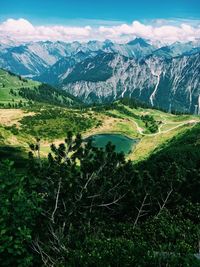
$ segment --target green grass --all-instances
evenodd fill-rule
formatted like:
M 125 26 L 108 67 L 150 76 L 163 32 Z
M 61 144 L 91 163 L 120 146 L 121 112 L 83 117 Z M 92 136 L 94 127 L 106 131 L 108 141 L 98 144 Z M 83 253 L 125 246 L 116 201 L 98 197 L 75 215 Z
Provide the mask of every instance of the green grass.
M 200 119 L 198 116 L 190 115 L 175 115 L 166 113 L 162 111 L 152 109 L 140 108 L 131 108 L 124 105 L 122 109 L 122 104 L 120 104 L 120 109 L 117 108 L 104 111 L 106 115 L 123 121 L 123 123 L 116 123 L 107 131 L 121 133 L 126 135 L 132 137 L 140 138 L 140 142 L 138 143 L 134 152 L 129 155 L 129 158 L 133 160 L 141 160 L 147 157 L 157 148 L 161 145 L 180 133 L 194 126 L 194 124 L 188 124 L 188 122 L 193 120 L 200 121 Z M 158 123 L 161 132 L 160 134 L 159 130 L 155 133 L 151 133 L 148 128 L 146 128 L 145 124 L 141 117 L 141 116 L 148 115 L 153 117 Z M 143 130 L 143 135 L 139 133 L 136 128 L 135 123 Z M 134 125 L 131 128 L 131 122 Z
M 27 115 L 25 110 L 21 110 L 21 113 L 16 118 L 13 113 L 15 110 L 12 110 L 13 112 L 7 112 L 7 116 L 11 116 L 8 121 L 0 120 L 0 146 L 7 147 L 21 147 L 27 153 L 29 150 L 29 144 L 36 142 L 36 137 L 39 137 L 41 140 L 41 151 L 42 155 L 47 155 L 50 151 L 50 144 L 59 140 L 59 143 L 63 142 L 66 137 L 68 132 L 71 131 L 75 134 L 79 133 L 83 133 L 93 128 L 97 127 L 100 123 L 100 119 L 92 113 L 88 112 L 88 113 L 81 112 L 80 110 L 70 109 L 59 107 L 46 106 L 42 105 L 44 106 L 39 106 L 32 112 Z M 4 110 L 0 109 L 0 119 L 2 114 L 9 109 Z
M 30 88 L 35 86 L 36 87 L 41 84 L 39 82 L 35 82 L 31 80 L 27 80 L 22 78 L 20 78 L 20 76 L 15 75 L 1 69 L 0 70 L 0 103 L 5 105 L 9 103 L 13 104 L 14 103 L 19 103 L 20 99 L 24 103 L 28 101 L 19 95 L 19 90 L 22 88 Z M 13 95 L 11 92 L 11 91 L 14 93 Z
M 66 92 L 62 90 L 57 89 L 46 84 L 43 84 L 39 82 L 25 79 L 20 76 L 15 75 L 9 72 L 0 69 L 0 107 L 10 108 L 12 107 L 17 108 L 26 107 L 31 105 L 35 105 L 35 103 L 42 103 L 59 106 L 69 106 L 80 105 L 80 101 Z
M 133 137 L 134 138 L 138 136 L 138 134 L 137 130 L 135 126 L 127 123 L 128 122 L 120 122 L 116 123 L 116 128 L 119 133 L 122 133 L 130 137 Z
M 144 136 L 139 140 L 141 141 L 137 144 L 136 148 L 133 153 L 129 157 L 131 160 L 138 161 L 142 160 L 146 158 L 156 149 L 157 149 L 166 142 L 168 142 L 172 138 L 187 130 L 191 128 L 191 126 L 188 126 L 186 125 L 170 131 L 166 133 L 153 136 Z
M 179 123 L 181 122 L 177 122 L 171 123 L 169 121 L 169 123 L 162 125 L 161 130 L 163 131 L 167 131 L 181 124 Z
M 60 138 L 65 138 L 67 134 L 70 130 L 73 134 L 82 133 L 91 128 L 96 126 L 100 122 L 96 118 L 86 115 L 88 114 L 83 114 L 77 110 L 72 110 L 61 108 L 49 108 L 43 110 L 36 114 L 32 116 L 26 116 L 20 121 L 21 125 L 19 131 L 20 132 L 26 133 L 33 136 L 42 138 L 43 139 L 51 141 Z

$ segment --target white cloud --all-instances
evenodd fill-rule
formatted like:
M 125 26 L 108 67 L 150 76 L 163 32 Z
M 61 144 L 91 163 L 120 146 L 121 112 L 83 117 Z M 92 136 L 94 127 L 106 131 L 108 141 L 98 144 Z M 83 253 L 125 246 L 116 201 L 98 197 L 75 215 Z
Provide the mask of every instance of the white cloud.
M 20 18 L 22 19 L 15 20 L 13 19 L 9 19 L 4 22 L 0 25 L 0 31 L 10 33 L 16 34 L 14 33 L 27 34 L 25 33 L 29 34 L 34 32 L 34 28 L 32 24 L 28 21 L 24 19 Z
M 152 41 L 159 41 L 163 43 L 170 43 L 178 41 L 182 42 L 193 41 L 196 39 L 200 38 L 200 26 L 194 27 L 191 26 L 187 24 L 182 24 L 178 26 L 164 25 L 157 26 L 147 25 L 143 24 L 138 21 L 134 21 L 131 25 L 124 24 L 120 26 L 110 27 L 100 27 L 99 30 L 102 34 L 103 32 L 105 36 L 112 38 L 110 39 L 114 39 L 121 36 L 123 37 L 127 35 L 129 36 L 131 35 L 135 37 L 140 37 L 144 38 L 149 39 Z
M 193 41 L 196 39 L 200 39 L 200 21 L 195 21 L 195 24 L 188 21 L 174 21 L 174 26 L 172 21 L 162 20 L 164 19 L 155 20 L 148 24 L 137 21 L 133 21 L 132 24 L 125 24 L 105 26 L 103 25 L 98 27 L 92 26 L 77 27 L 56 25 L 52 26 L 35 26 L 28 21 L 22 18 L 19 19 L 9 19 L 0 24 L 0 41 L 6 43 L 11 41 L 20 43 L 30 41 L 44 41 L 46 40 L 57 41 L 57 40 L 70 42 L 75 40 L 80 41 L 86 41 L 94 39 L 102 40 L 109 39 L 119 42 L 123 42 L 139 37 L 149 39 L 153 42 L 171 43 L 177 41 L 184 42 L 189 41 Z
M 90 26 L 80 27 L 55 26 L 34 26 L 28 21 L 21 18 L 17 20 L 11 19 L 7 20 L 0 25 L 0 38 L 4 43 L 8 40 L 20 42 L 35 41 L 41 41 L 50 40 L 57 41 L 55 40 L 68 41 L 72 41 L 77 39 L 80 40 L 89 38 L 91 30 L 92 30 Z

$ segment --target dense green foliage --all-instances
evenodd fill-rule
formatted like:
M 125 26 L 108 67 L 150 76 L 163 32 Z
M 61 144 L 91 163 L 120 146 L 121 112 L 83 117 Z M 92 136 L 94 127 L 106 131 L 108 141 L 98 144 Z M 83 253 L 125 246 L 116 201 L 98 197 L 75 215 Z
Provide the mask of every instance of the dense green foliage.
M 162 123 L 163 122 L 156 121 L 152 115 L 141 115 L 135 114 L 133 109 L 137 109 L 142 106 L 144 106 L 142 104 L 134 100 L 128 99 L 122 99 L 122 100 L 114 102 L 110 104 L 102 105 L 94 105 L 91 109 L 96 111 L 99 112 L 104 112 L 106 115 L 118 118 L 122 118 L 119 115 L 111 113 L 110 111 L 118 111 L 122 114 L 123 114 L 132 119 L 141 120 L 143 123 L 145 128 L 145 133 L 154 133 L 158 132 L 158 127 L 160 123 Z M 128 106 L 129 108 L 129 109 L 127 108 Z
M 91 107 L 88 107 L 92 110 L 98 112 L 102 112 L 109 116 L 118 117 L 116 114 L 113 114 L 108 111 L 118 110 L 121 113 L 136 119 L 140 119 L 140 116 L 137 115 L 133 112 L 127 109 L 126 106 L 122 105 L 121 102 L 117 101 L 109 104 L 96 105 L 96 104 Z M 82 107 L 86 109 L 88 108 L 84 107 Z M 140 106 L 135 107 L 137 108 Z M 121 118 L 120 116 L 119 118 Z
M 82 132 L 98 124 L 98 122 L 96 118 L 92 116 L 88 116 L 88 115 L 75 110 L 71 110 L 60 108 L 47 108 L 42 110 L 38 113 L 33 116 L 28 116 L 24 117 L 21 121 L 21 126 L 20 131 L 30 134 L 36 137 L 40 137 L 44 139 L 52 140 L 58 138 L 65 138 L 66 132 L 71 131 L 75 134 Z
M 148 130 L 152 133 L 156 133 L 158 130 L 158 126 L 159 122 L 156 121 L 153 116 L 149 115 L 142 115 L 141 118 L 142 120 L 145 124 L 145 126 L 147 129 Z
M 131 107 L 129 108 L 134 108 L 136 109 L 140 107 L 148 108 L 149 107 L 145 104 L 134 99 L 126 98 L 124 98 L 110 103 L 102 104 L 94 103 L 91 105 L 89 105 L 87 106 L 93 110 L 98 111 L 104 111 L 116 109 L 121 108 L 122 110 L 124 106 Z
M 37 212 L 39 212 L 39 199 L 36 192 L 32 190 L 31 181 L 26 177 L 22 175 L 17 175 L 15 170 L 14 170 L 11 162 L 5 160 L 4 164 L 0 164 L 0 176 L 1 180 L 0 187 L 0 234 L 0 258 L 1 266 L 24 266 L 24 267 L 32 265 L 33 255 L 31 251 L 32 233 L 36 222 L 35 220 Z
M 54 105 L 67 106 L 78 104 L 80 104 L 80 101 L 79 101 L 74 97 L 65 92 L 66 91 L 56 89 L 46 84 L 42 84 L 37 87 L 33 88 L 21 88 L 19 91 L 19 95 L 23 98 L 28 99 L 26 100 L 32 101 L 46 103 Z
M 14 162 L 14 165 L 18 167 L 19 168 L 23 168 L 25 163 L 27 160 L 28 159 L 27 152 L 26 152 L 20 147 L 16 147 L 5 145 L 0 145 L 0 159 L 3 160 L 8 160 Z
M 124 97 L 126 98 L 122 98 L 118 101 L 122 104 L 127 106 L 131 108 L 135 108 L 137 109 L 138 107 L 145 108 L 152 108 L 152 106 L 150 106 L 146 103 L 139 101 L 138 99 L 130 98 Z
M 75 139 L 69 131 L 65 143 L 58 146 L 52 145 L 48 159 L 40 160 L 39 142 L 30 146 L 29 163 L 22 174 L 17 174 L 9 162 L 2 163 L 0 170 L 1 215 L 0 236 L 1 247 L 0 256 L 2 266 L 13 266 L 14 261 L 19 266 L 89 266 L 111 266 L 148 266 L 195 267 L 200 266 L 200 262 L 194 255 L 199 251 L 200 229 L 200 166 L 199 162 L 200 156 L 200 124 L 173 139 L 154 153 L 146 160 L 135 165 L 131 161 L 126 161 L 123 154 L 117 154 L 111 144 L 107 145 L 105 150 L 92 147 L 90 142 L 85 145 L 82 141 L 81 137 L 78 133 Z

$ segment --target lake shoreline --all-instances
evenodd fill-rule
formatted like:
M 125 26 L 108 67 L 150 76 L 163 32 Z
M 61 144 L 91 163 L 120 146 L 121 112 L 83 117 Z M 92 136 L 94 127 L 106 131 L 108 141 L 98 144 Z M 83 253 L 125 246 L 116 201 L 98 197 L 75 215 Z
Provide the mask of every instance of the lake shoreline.
M 137 144 L 139 143 L 140 139 L 138 138 L 132 138 L 123 134 L 119 133 L 112 133 L 108 132 L 110 133 L 101 133 L 93 134 L 83 139 L 86 141 L 86 142 L 90 140 L 91 140 L 94 146 L 100 148 L 105 148 L 106 144 L 110 142 L 114 145 L 115 145 L 116 152 L 120 153 L 121 152 L 122 152 L 127 155 L 131 154 L 134 150 Z

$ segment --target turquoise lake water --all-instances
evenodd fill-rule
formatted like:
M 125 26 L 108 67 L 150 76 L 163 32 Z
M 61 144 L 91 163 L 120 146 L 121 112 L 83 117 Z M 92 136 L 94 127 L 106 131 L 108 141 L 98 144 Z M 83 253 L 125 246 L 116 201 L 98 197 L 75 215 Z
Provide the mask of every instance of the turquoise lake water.
M 101 148 L 104 148 L 108 142 L 111 142 L 115 147 L 116 152 L 122 152 L 126 154 L 128 154 L 133 150 L 135 146 L 138 142 L 138 139 L 132 139 L 120 134 L 97 134 L 92 136 L 91 136 L 87 139 L 91 139 L 92 141 L 93 146 Z

